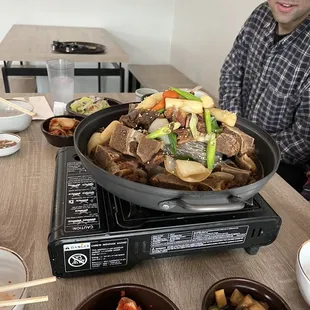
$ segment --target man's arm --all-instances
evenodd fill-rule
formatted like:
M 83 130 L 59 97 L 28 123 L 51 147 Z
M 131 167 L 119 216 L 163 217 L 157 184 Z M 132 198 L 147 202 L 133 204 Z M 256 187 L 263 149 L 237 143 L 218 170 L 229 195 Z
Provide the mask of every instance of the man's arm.
M 247 52 L 247 48 L 245 40 L 246 31 L 247 27 L 247 22 L 238 35 L 235 41 L 232 49 L 226 58 L 223 66 L 221 70 L 220 82 L 219 97 L 219 103 L 221 108 L 240 114 L 241 114 L 241 90 L 245 67 Z
M 281 159 L 285 162 L 289 164 L 305 163 L 310 160 L 310 82 L 306 89 L 302 91 L 301 102 L 295 114 L 294 118 L 294 122 L 291 128 L 275 133 L 271 134 L 276 141 L 280 149 L 281 153 Z

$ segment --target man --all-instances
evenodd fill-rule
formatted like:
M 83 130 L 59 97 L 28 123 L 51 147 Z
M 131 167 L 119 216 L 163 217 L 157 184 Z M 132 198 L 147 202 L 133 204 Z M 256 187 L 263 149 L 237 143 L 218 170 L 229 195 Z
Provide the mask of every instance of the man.
M 235 112 L 259 125 L 271 134 L 276 141 L 281 151 L 281 162 L 278 173 L 297 190 L 301 193 L 303 185 L 306 181 L 305 164 L 310 158 L 310 16 L 310 0 L 269 0 L 257 7 L 244 25 L 222 67 L 220 81 L 220 104 L 221 108 Z

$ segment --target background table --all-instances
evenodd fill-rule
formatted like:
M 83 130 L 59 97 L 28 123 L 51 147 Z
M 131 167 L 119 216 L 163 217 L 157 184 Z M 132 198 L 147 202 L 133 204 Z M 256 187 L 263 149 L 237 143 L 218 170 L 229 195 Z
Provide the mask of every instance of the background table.
M 298 247 L 310 237 L 310 205 L 281 178 L 276 174 L 260 193 L 281 217 L 283 221 L 280 233 L 276 241 L 269 246 L 261 248 L 257 255 L 249 256 L 243 249 L 177 257 L 146 261 L 127 271 L 72 279 L 58 279 L 56 283 L 45 286 L 29 289 L 29 295 L 36 296 L 49 294 L 49 303 L 26 306 L 25 310 L 38 310 L 73 309 L 86 297 L 100 288 L 119 283 L 138 283 L 152 287 L 162 292 L 172 299 L 181 310 L 199 310 L 204 294 L 213 283 L 223 278 L 237 276 L 250 278 L 266 284 L 277 292 L 286 300 L 293 310 L 305 310 L 309 308 L 302 299 L 297 286 L 295 272 L 295 264 Z M 50 216 L 53 194 L 53 185 L 56 148 L 48 144 L 40 130 L 40 122 L 34 121 L 28 130 L 20 133 L 22 140 L 22 146 L 20 151 L 12 156 L 0 159 L 0 170 L 1 174 L 0 193 L 1 200 L 0 213 L 0 245 L 15 250 L 25 259 L 30 271 L 31 279 L 35 279 L 50 276 L 51 272 L 47 250 L 47 238 L 49 230 Z M 107 97 L 111 97 L 128 103 L 136 97 L 132 94 L 106 94 Z M 14 94 L 14 97 L 26 97 L 26 94 Z M 75 96 L 80 97 L 80 93 Z
M 30 25 L 13 25 L 5 37 L 0 44 L 0 60 L 4 61 L 4 66 L 2 69 L 3 79 L 6 93 L 10 92 L 8 76 L 47 76 L 46 68 L 24 67 L 12 67 L 12 61 L 46 61 L 50 59 L 58 58 L 67 59 L 76 62 L 94 62 L 98 63 L 98 68 L 88 69 L 87 68 L 75 69 L 75 75 L 80 76 L 98 76 L 98 91 L 101 92 L 101 76 L 120 76 L 120 91 L 124 93 L 124 68 L 122 68 L 122 63 L 130 61 L 128 55 L 116 44 L 105 30 L 100 28 L 44 26 Z M 89 55 L 56 53 L 52 51 L 51 46 L 54 40 L 63 41 L 76 41 L 96 43 L 101 44 L 106 46 L 106 53 L 102 54 L 95 54 Z M 114 68 L 101 68 L 101 63 L 112 63 Z

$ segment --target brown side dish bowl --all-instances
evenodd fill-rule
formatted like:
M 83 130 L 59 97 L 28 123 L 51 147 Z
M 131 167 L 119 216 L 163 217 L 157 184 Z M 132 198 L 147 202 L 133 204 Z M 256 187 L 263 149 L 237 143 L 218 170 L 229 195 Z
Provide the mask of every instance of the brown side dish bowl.
M 205 295 L 202 304 L 202 310 L 208 310 L 208 308 L 216 304 L 215 299 L 215 291 L 222 289 L 224 289 L 227 297 L 232 295 L 233 290 L 237 288 L 244 295 L 250 294 L 254 299 L 258 301 L 265 302 L 269 305 L 269 310 L 291 310 L 287 303 L 275 292 L 271 289 L 264 285 L 253 280 L 242 278 L 228 278 L 219 281 L 209 288 L 209 289 Z
M 52 146 L 59 147 L 74 146 L 74 140 L 73 135 L 68 137 L 60 136 L 53 135 L 49 133 L 49 124 L 52 119 L 57 118 L 73 118 L 81 122 L 84 118 L 82 117 L 71 115 L 62 115 L 58 116 L 55 116 L 47 119 L 41 123 L 41 130 L 49 144 L 54 145 Z
M 174 303 L 161 293 L 155 290 L 145 286 L 134 284 L 120 284 L 104 288 L 96 292 L 84 300 L 75 310 L 113 310 L 117 309 L 118 304 L 123 290 L 125 292 L 125 296 L 135 301 L 138 306 L 145 310 L 179 310 Z

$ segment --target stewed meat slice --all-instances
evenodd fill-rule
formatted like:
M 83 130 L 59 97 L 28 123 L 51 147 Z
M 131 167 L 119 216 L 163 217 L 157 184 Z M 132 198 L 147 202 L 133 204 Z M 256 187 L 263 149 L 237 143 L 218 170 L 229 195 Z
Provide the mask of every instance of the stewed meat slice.
M 164 188 L 179 190 L 183 190 L 190 191 L 196 190 L 197 186 L 196 184 L 192 183 L 185 182 L 180 179 L 174 175 L 165 173 L 161 173 L 163 174 L 158 174 L 154 176 L 150 179 L 150 183 L 154 186 Z
M 174 131 L 177 135 L 177 142 L 179 145 L 187 143 L 193 140 L 193 137 L 191 133 L 190 129 L 186 128 L 180 128 Z
M 232 157 L 238 154 L 240 150 L 240 141 L 238 137 L 236 135 L 228 133 L 222 133 L 217 137 L 216 142 L 216 151 L 220 153 L 224 154 L 229 157 Z
M 145 184 L 147 181 L 147 175 L 145 171 L 141 168 L 140 164 L 137 159 L 128 156 L 124 156 L 120 153 L 110 147 L 98 145 L 95 150 L 93 154 L 95 162 L 102 168 L 106 171 L 114 175 L 116 175 L 132 181 Z
M 219 163 L 217 168 L 220 168 L 220 171 L 228 173 L 234 175 L 234 178 L 233 183 L 237 185 L 238 186 L 243 186 L 247 184 L 251 175 L 251 171 L 249 170 L 247 170 L 236 168 L 226 164 L 225 162 L 221 162 L 223 163 Z
M 146 163 L 150 161 L 154 155 L 158 153 L 163 147 L 163 143 L 159 141 L 155 140 L 149 139 L 145 136 L 143 136 L 140 141 L 138 145 L 136 153 L 138 158 L 144 163 Z
M 224 128 L 224 131 L 222 132 L 227 133 L 233 135 L 237 138 L 240 144 L 240 149 L 239 153 L 242 155 L 246 153 L 252 153 L 254 148 L 254 138 L 248 135 L 236 127 L 231 127 L 227 125 L 223 124 Z
M 161 116 L 158 112 L 149 110 L 136 109 L 129 113 L 121 116 L 120 121 L 122 124 L 128 127 L 137 129 L 141 127 L 142 128 L 147 130 L 150 126 L 153 121 L 159 117 Z
M 113 134 L 110 139 L 109 146 L 122 153 L 127 155 L 136 156 L 136 153 L 140 140 L 145 136 L 141 133 L 131 128 L 129 128 L 121 124 L 119 124 L 115 129 Z

